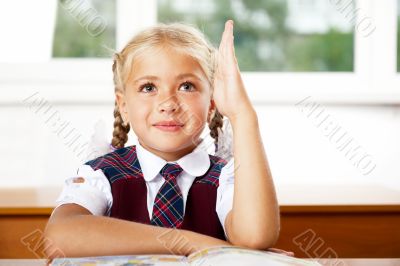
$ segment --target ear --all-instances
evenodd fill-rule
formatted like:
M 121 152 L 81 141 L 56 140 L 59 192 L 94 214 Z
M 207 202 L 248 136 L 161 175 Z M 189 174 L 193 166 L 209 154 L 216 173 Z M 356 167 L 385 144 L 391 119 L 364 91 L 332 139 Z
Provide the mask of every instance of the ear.
M 207 122 L 210 123 L 216 110 L 216 106 L 214 101 L 212 98 L 210 101 L 210 106 L 208 112 L 207 118 Z
M 118 107 L 122 118 L 125 124 L 126 121 L 128 121 L 127 106 L 126 99 L 125 101 L 125 96 L 122 92 L 118 91 L 116 91 L 115 94 Z

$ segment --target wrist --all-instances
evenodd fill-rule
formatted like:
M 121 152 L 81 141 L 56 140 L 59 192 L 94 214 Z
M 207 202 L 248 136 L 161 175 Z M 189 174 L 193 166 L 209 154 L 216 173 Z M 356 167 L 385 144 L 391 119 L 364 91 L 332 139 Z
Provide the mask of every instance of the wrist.
M 181 229 L 170 229 L 170 233 L 168 239 L 169 246 L 169 250 L 172 254 L 176 255 L 187 256 L 201 249 L 202 247 L 201 243 L 206 236 L 187 230 Z
M 182 238 L 182 241 L 180 241 L 180 248 L 179 248 L 181 255 L 187 256 L 199 250 L 200 249 L 198 245 L 199 241 L 199 240 L 197 235 L 198 234 L 188 230 L 180 230 Z
M 161 233 L 157 236 L 157 240 L 167 252 L 172 254 L 175 255 L 187 255 L 190 253 L 189 250 L 189 245 L 190 247 L 192 241 L 191 240 L 189 235 L 188 234 L 189 231 L 173 228 L 163 228 L 159 230 L 163 233 Z
M 258 123 L 258 119 L 257 114 L 253 107 L 251 105 L 250 107 L 238 112 L 234 115 L 228 117 L 233 127 L 238 124 L 241 123 Z

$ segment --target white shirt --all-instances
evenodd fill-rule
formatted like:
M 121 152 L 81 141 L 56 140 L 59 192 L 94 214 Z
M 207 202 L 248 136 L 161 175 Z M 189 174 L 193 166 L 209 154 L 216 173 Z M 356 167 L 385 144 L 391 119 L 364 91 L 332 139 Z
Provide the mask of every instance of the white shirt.
M 61 205 L 69 203 L 75 203 L 87 209 L 94 215 L 105 215 L 109 216 L 113 202 L 110 183 L 100 168 L 95 171 L 88 165 L 82 165 L 77 172 L 77 176 L 66 179 L 62 192 L 56 201 L 56 208 Z M 150 220 L 152 216 L 154 201 L 157 193 L 164 182 L 164 178 L 159 173 L 162 167 L 168 162 L 142 147 L 139 143 L 136 146 L 136 151 L 146 184 L 147 188 L 147 206 Z M 195 150 L 176 161 L 183 169 L 182 173 L 177 177 L 177 183 L 181 190 L 185 209 L 187 196 L 190 188 L 196 177 L 204 175 L 210 167 L 210 161 L 209 156 L 206 150 L 198 146 Z M 227 215 L 232 208 L 234 188 L 234 162 L 233 158 L 222 168 L 219 180 L 219 186 L 217 190 L 216 208 L 216 212 L 226 234 L 225 227 L 225 220 Z M 73 182 L 76 177 L 83 177 L 85 182 L 79 183 Z

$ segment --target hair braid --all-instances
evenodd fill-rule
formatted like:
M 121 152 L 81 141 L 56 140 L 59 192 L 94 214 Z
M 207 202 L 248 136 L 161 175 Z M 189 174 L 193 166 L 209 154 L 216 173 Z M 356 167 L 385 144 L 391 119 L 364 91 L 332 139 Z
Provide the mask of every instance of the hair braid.
M 128 133 L 130 129 L 130 127 L 129 123 L 126 125 L 124 125 L 123 120 L 118 107 L 117 102 L 115 102 L 114 115 L 115 120 L 114 121 L 114 126 L 112 142 L 111 143 L 114 148 L 123 148 L 128 139 Z
M 218 149 L 218 145 L 217 147 L 218 141 L 218 128 L 221 128 L 222 131 L 223 123 L 223 116 L 219 113 L 220 112 L 216 109 L 213 117 L 209 124 L 210 134 L 212 138 L 214 138 L 215 141 L 214 141 L 216 148 L 216 152 Z

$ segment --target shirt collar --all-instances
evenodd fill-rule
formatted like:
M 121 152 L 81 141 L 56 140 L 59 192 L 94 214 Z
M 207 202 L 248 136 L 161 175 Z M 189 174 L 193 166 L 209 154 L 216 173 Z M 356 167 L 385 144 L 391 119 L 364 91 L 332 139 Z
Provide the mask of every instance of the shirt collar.
M 192 152 L 182 157 L 176 161 L 167 163 L 172 163 L 176 162 L 181 166 L 184 171 L 190 175 L 195 177 L 204 175 L 210 167 L 210 161 L 209 156 L 206 150 L 202 145 L 198 145 Z M 140 166 L 144 176 L 145 181 L 151 181 L 155 179 L 161 170 L 167 162 L 167 161 L 154 154 L 146 149 L 137 141 L 136 147 L 136 151 Z M 201 144 L 205 141 L 202 139 Z

